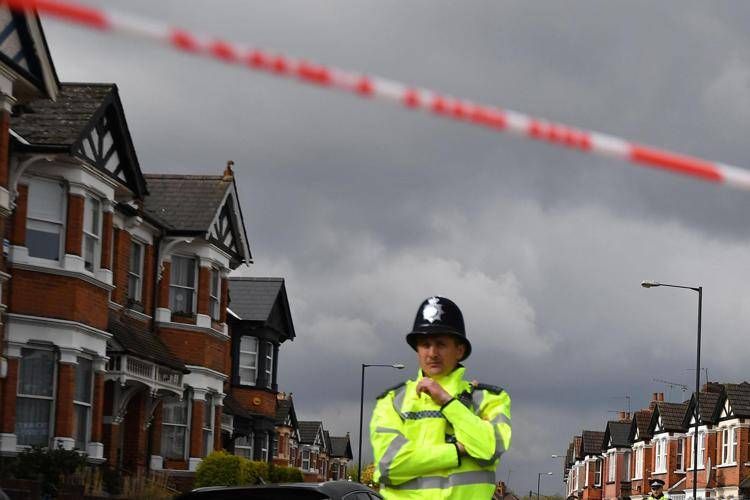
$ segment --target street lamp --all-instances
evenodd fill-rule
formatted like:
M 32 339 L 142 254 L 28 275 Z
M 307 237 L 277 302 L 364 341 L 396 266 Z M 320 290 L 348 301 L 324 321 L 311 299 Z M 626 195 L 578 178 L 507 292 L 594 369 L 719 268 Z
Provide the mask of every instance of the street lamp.
M 538 475 L 537 495 L 537 500 L 541 499 L 540 498 L 540 480 L 542 475 L 546 475 L 550 476 L 554 474 L 551 472 L 539 472 Z
M 693 473 L 693 500 L 697 500 L 697 472 L 698 468 L 697 455 L 698 446 L 699 418 L 700 371 L 701 335 L 702 305 L 702 286 L 695 287 L 675 285 L 649 281 L 642 281 L 641 286 L 645 288 L 651 288 L 660 286 L 685 289 L 694 291 L 698 293 L 698 314 L 697 337 L 697 351 L 696 372 L 695 393 L 696 403 L 694 411 L 695 425 L 693 440 L 693 460 L 694 464 Z
M 365 368 L 370 367 L 388 367 L 398 369 L 404 369 L 404 365 L 400 363 L 394 364 L 362 364 L 361 381 L 361 389 L 360 393 L 361 397 L 359 420 L 359 434 L 358 457 L 358 461 L 357 482 L 361 482 L 362 450 L 362 437 L 363 415 L 364 389 Z

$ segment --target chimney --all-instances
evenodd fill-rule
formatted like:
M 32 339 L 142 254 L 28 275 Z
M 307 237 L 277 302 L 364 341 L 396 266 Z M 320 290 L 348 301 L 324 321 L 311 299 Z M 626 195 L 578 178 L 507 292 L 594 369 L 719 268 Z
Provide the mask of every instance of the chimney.
M 658 401 L 663 402 L 664 400 L 664 395 L 661 391 L 659 394 L 658 392 Z
M 650 403 L 649 404 L 649 410 L 651 410 L 653 411 L 656 406 L 656 402 L 658 401 L 658 393 L 654 392 L 656 393 L 652 393 L 652 399 Z
M 234 165 L 234 161 L 230 160 L 227 163 L 226 169 L 224 171 L 222 180 L 225 181 L 232 181 L 234 176 L 233 173 L 232 166 Z
M 626 412 L 624 411 L 620 411 L 619 414 L 619 421 L 622 422 L 627 420 L 626 416 Z
M 714 393 L 722 393 L 723 391 L 723 387 L 720 383 L 716 382 L 708 382 L 702 387 L 701 392 Z

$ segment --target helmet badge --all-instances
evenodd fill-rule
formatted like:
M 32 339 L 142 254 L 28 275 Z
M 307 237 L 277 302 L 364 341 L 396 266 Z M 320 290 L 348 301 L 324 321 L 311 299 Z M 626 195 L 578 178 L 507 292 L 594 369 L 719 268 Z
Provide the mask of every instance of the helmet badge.
M 422 311 L 423 319 L 427 321 L 431 324 L 435 322 L 440 320 L 443 313 L 444 312 L 441 303 L 440 305 L 438 297 L 431 297 L 427 302 Z

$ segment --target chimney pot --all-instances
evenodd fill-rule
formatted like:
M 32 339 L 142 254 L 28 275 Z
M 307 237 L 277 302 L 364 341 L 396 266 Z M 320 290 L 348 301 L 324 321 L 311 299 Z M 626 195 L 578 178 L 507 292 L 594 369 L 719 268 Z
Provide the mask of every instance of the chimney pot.
M 659 399 L 657 400 L 661 401 L 664 401 L 664 393 L 660 392 L 659 395 Z
M 234 165 L 234 161 L 230 160 L 226 162 L 228 163 L 227 164 L 226 168 L 223 173 L 223 180 L 225 181 L 229 181 L 233 179 L 233 173 L 232 166 Z

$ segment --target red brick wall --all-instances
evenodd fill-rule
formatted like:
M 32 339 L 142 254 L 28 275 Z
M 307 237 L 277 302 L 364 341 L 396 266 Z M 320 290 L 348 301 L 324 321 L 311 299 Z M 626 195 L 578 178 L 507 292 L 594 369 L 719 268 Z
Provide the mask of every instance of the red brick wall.
M 209 303 L 210 281 L 210 273 L 211 269 L 209 267 L 199 266 L 198 286 L 197 297 L 197 312 L 200 314 L 209 315 Z
M 163 262 L 163 269 L 161 275 L 161 279 L 158 284 L 158 307 L 163 308 L 169 308 L 169 285 L 171 277 L 171 262 Z
M 112 250 L 113 212 L 104 212 L 103 217 L 102 239 L 101 254 L 101 267 L 105 269 L 111 269 L 110 259 Z
M 221 282 L 221 293 L 220 316 L 220 323 L 226 323 L 226 319 L 228 302 L 228 280 L 226 277 L 222 277 Z
M 0 380 L 0 386 L 3 390 L 0 390 L 0 431 L 4 433 L 15 433 L 16 403 L 16 391 L 18 380 L 19 359 L 15 358 L 8 358 L 8 369 L 6 378 Z
M 205 402 L 200 400 L 192 400 L 192 410 L 190 432 L 190 457 L 204 457 L 203 440 L 203 432 L 202 428 L 204 419 Z
M 75 381 L 75 365 L 64 363 L 58 363 L 57 395 L 56 400 L 54 437 L 72 437 L 74 428 L 73 407 L 73 401 Z
M 10 238 L 11 244 L 19 246 L 25 246 L 26 242 L 26 224 L 28 204 L 28 186 L 19 184 L 17 187 L 18 194 L 16 200 L 16 206 L 12 218 L 12 227 L 10 233 Z
M 128 232 L 121 229 L 114 228 L 113 270 L 113 283 L 116 288 L 112 292 L 112 301 L 122 305 L 126 304 L 129 261 L 129 257 L 131 241 L 131 236 Z
M 172 352 L 187 364 L 203 366 L 224 373 L 225 358 L 229 356 L 230 341 L 217 338 L 207 333 L 169 328 L 158 328 L 158 334 Z
M 221 421 L 223 413 L 223 407 L 218 405 L 215 407 L 214 424 L 214 445 L 213 449 L 218 451 L 222 449 L 221 426 Z
M 11 283 L 11 291 L 9 299 L 9 312 L 38 316 L 69 320 L 83 323 L 99 329 L 106 330 L 108 310 L 108 291 L 74 277 L 60 276 L 25 270 L 15 269 Z M 45 300 L 39 300 L 41 296 Z
M 233 397 L 239 401 L 242 406 L 254 413 L 259 413 L 268 416 L 275 417 L 276 407 L 276 394 L 271 392 L 255 389 L 234 387 L 232 390 Z
M 146 420 L 146 398 L 150 397 L 147 391 L 142 391 L 134 396 L 128 404 L 124 422 L 121 424 L 122 432 L 125 432 L 125 438 L 123 441 L 123 467 L 131 471 L 135 471 L 147 465 L 147 434 L 144 428 L 144 424 Z
M 154 245 L 145 245 L 144 260 L 142 288 L 142 303 L 144 307 L 144 312 L 149 315 L 153 315 L 154 301 L 153 288 L 154 284 L 155 266 Z
M 104 406 L 104 374 L 97 372 L 94 376 L 94 391 L 92 407 L 91 442 L 102 442 L 102 422 Z
M 73 194 L 68 194 L 68 202 L 65 245 L 65 253 L 80 256 L 82 255 L 83 227 L 84 196 Z

